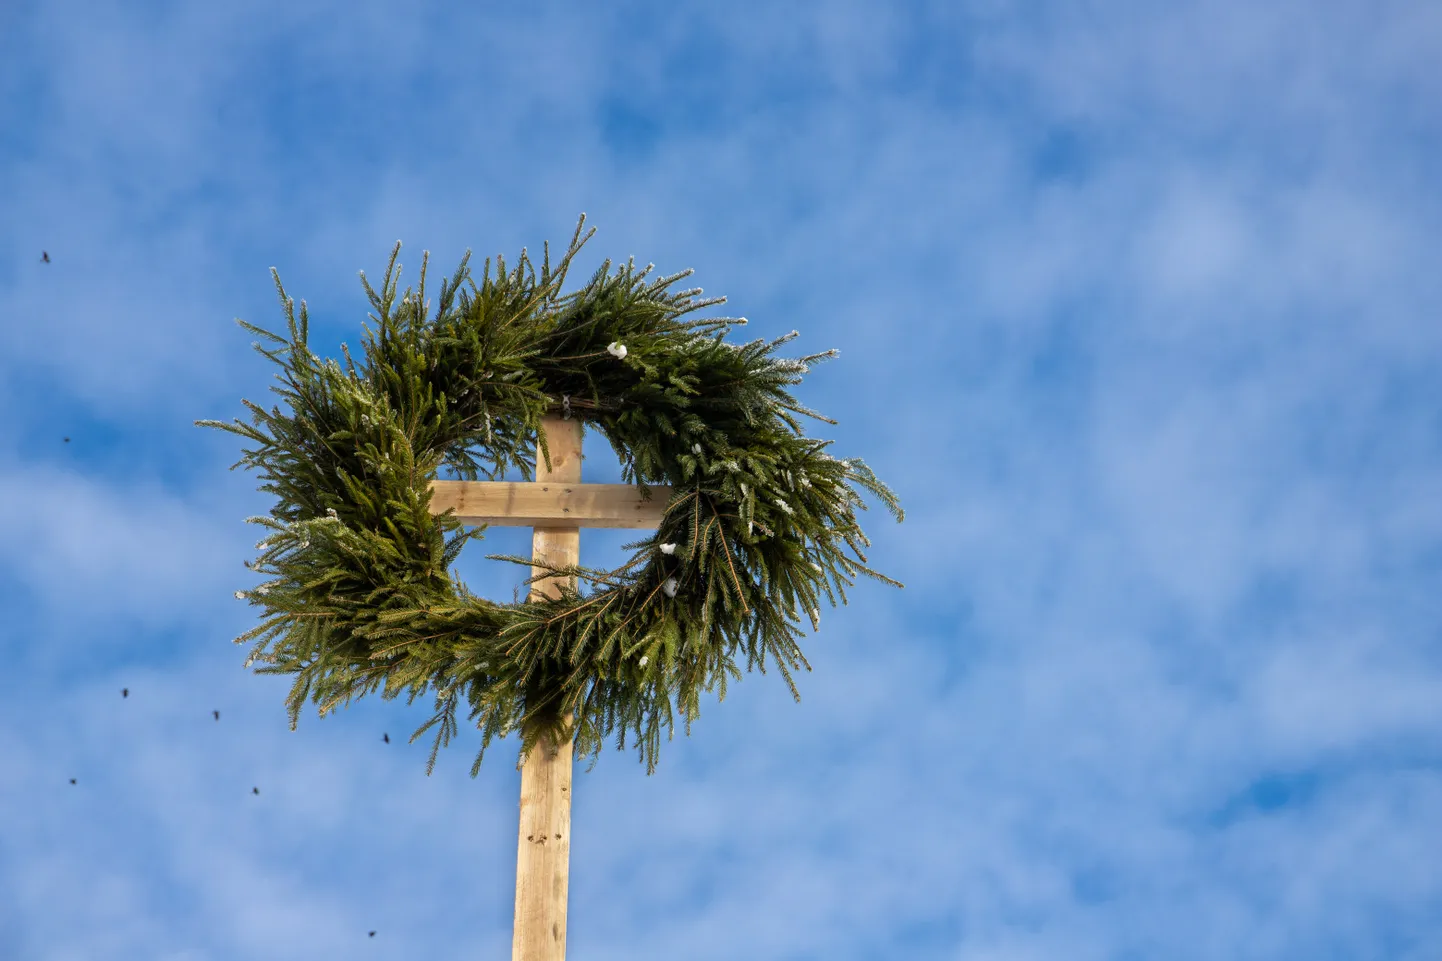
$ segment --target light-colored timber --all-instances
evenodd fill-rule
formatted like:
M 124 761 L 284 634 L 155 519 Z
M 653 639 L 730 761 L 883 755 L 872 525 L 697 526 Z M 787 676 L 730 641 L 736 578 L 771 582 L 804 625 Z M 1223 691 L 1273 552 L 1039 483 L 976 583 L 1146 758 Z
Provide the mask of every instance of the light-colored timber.
M 569 868 L 573 740 L 568 737 L 562 745 L 543 740 L 526 756 L 521 773 L 517 874 L 512 961 L 565 961 Z M 594 505 L 583 493 L 588 485 L 581 485 L 582 422 L 544 417 L 542 425 L 549 446 L 552 465 L 548 471 L 538 445 L 536 482 L 516 497 L 538 494 L 550 498 L 550 505 L 542 500 L 526 501 L 525 516 L 547 518 L 547 525 L 536 523 L 533 535 L 533 559 L 557 566 L 579 563 L 580 525 L 558 521 L 579 521 L 583 506 Z M 561 583 L 575 579 L 552 577 L 533 582 L 531 600 L 559 597 Z M 556 503 L 568 507 L 562 518 L 554 519 Z M 531 567 L 532 577 L 544 573 L 544 568 Z
M 582 421 L 545 416 L 541 425 L 550 448 L 551 466 L 548 470 L 538 444 L 535 482 L 432 481 L 431 514 L 440 514 L 454 507 L 461 523 L 533 527 L 533 560 L 559 567 L 579 563 L 580 528 L 657 529 L 674 489 L 664 485 L 651 486 L 646 499 L 633 484 L 581 484 Z M 525 757 L 521 770 L 517 871 L 512 961 L 565 961 L 569 875 L 571 794 L 574 740 L 568 736 L 561 745 L 543 740 Z M 562 582 L 574 589 L 574 579 L 552 576 L 532 582 L 530 601 L 559 597 Z M 532 566 L 532 577 L 544 574 L 545 568 Z
M 462 523 L 573 529 L 584 527 L 651 529 L 658 528 L 672 492 L 671 486 L 649 486 L 650 499 L 643 499 L 638 487 L 628 484 L 583 484 L 556 476 L 544 477 L 544 462 L 538 463 L 537 482 L 439 481 L 431 481 L 432 496 L 431 513 L 438 514 L 455 507 L 457 517 Z M 553 467 L 559 469 L 557 448 L 552 446 Z M 554 418 L 555 422 L 568 425 L 580 423 Z

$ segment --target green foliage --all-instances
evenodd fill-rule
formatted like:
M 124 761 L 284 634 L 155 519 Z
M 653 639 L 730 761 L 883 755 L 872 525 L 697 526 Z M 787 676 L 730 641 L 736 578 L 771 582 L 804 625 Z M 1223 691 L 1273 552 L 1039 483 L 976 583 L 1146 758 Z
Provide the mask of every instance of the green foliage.
M 429 311 L 424 262 L 418 288 L 398 297 L 397 243 L 378 294 L 361 275 L 379 329 L 366 328 L 365 363 L 321 361 L 309 350 L 306 305 L 296 306 L 272 271 L 289 326 L 289 340 L 240 320 L 244 327 L 278 346 L 255 348 L 282 367 L 287 413 L 246 402 L 254 424 L 197 421 L 255 442 L 234 467 L 256 468 L 278 500 L 269 517 L 248 519 L 269 529 L 253 568 L 270 579 L 240 596 L 263 609 L 262 623 L 235 641 L 258 640 L 246 665 L 261 661 L 259 672 L 297 675 L 287 702 L 292 729 L 308 696 L 321 714 L 380 687 L 384 698 L 435 692 L 436 713 L 411 739 L 440 724 L 426 772 L 456 730 L 455 711 L 464 697 L 483 736 L 472 777 L 492 737 L 520 731 L 522 758 L 541 735 L 574 736 L 577 756 L 596 756 L 611 733 L 624 750 L 629 731 L 649 771 L 654 771 L 663 725 L 673 737 L 676 713 L 689 725 L 699 714 L 699 695 L 739 678 L 738 657 L 764 673 L 769 656 L 799 701 L 792 671 L 809 666 L 796 643 L 802 615 L 816 625 L 822 594 L 834 605 L 858 572 L 901 587 L 865 565 L 868 541 L 855 520 L 863 489 L 878 497 L 899 522 L 904 517 L 895 497 L 859 459 L 835 460 L 824 451 L 830 442 L 805 438 L 797 414 L 836 423 L 799 406 L 786 389 L 834 351 L 789 360 L 772 356 L 789 337 L 737 345 L 723 340 L 734 319 L 682 319 L 723 299 L 696 300 L 699 290 L 672 290 L 690 271 L 666 276 L 606 262 L 579 291 L 561 294 L 568 266 L 585 241 L 583 216 L 564 257 L 553 268 L 548 246 L 539 271 L 524 251 L 513 269 L 488 260 L 478 286 L 464 259 Z M 473 596 L 448 573 L 465 543 L 485 529 L 465 530 L 452 513 L 431 516 L 429 484 L 443 464 L 464 479 L 500 479 L 508 467 L 531 479 L 541 418 L 565 411 L 606 437 L 620 457 L 627 483 L 672 485 L 677 492 L 655 536 L 627 546 L 637 554 L 617 571 L 551 566 L 542 576 L 573 576 L 594 589 L 539 602 L 504 604 Z M 529 567 L 532 558 L 500 557 Z

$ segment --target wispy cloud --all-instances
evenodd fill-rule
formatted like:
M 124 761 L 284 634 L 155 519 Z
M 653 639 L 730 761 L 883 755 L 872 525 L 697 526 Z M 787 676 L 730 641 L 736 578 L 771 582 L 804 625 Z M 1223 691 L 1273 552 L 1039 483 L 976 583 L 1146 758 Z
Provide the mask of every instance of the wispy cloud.
M 358 347 L 366 305 L 355 271 L 377 278 L 397 237 L 408 284 L 429 249 L 432 273 L 567 237 L 581 209 L 600 230 L 576 276 L 611 256 L 689 268 L 761 337 L 801 328 L 800 349 L 842 349 L 800 392 L 841 424 L 815 427 L 899 489 L 909 521 L 869 516 L 876 565 L 909 584 L 903 593 L 867 584 L 810 639 L 800 706 L 774 677 L 750 677 L 665 750 L 656 776 L 614 753 L 577 781 L 569 943 L 574 957 L 1266 958 L 1426 958 L 1442 912 L 1442 875 L 1425 854 L 1440 825 L 1438 544 L 1442 542 L 1436 270 L 1439 16 L 1422 4 L 916 5 L 733 5 L 683 14 L 655 5 L 404 12 L 378 4 L 161 11 L 75 1 L 1 19 L 0 172 L 7 182 L 0 276 L 9 293 L 0 342 L 0 592 L 12 613 L 4 636 L 36 676 L 0 682 L 0 813 L 14 829 L 1 869 L 0 946 L 33 959 L 314 957 L 354 938 L 380 954 L 504 954 L 509 934 L 516 776 L 505 744 L 472 782 L 466 737 L 423 778 L 424 744 L 404 745 L 430 705 L 374 701 L 284 730 L 285 679 L 249 677 L 229 639 L 255 623 L 235 591 L 267 502 L 233 464 L 238 445 L 190 421 L 243 415 L 240 396 L 270 406 L 271 373 L 232 318 L 283 329 L 268 268 L 311 307 L 316 352 Z M 524 547 L 498 532 L 459 568 L 471 589 L 506 598 L 515 574 L 479 558 Z M 602 565 L 627 538 L 597 537 L 585 561 Z

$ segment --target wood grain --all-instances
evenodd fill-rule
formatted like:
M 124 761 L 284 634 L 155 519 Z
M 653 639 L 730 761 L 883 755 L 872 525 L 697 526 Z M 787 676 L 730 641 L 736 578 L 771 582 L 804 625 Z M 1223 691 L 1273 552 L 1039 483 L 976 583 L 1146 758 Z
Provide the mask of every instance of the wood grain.
M 526 758 L 522 766 L 515 913 L 513 933 L 513 961 L 564 961 L 568 898 L 573 740 L 568 737 L 561 745 L 543 739 Z M 548 487 L 561 492 L 581 490 L 581 421 L 547 417 L 542 424 L 550 449 L 552 465 L 549 471 L 538 449 L 536 485 L 546 494 Z M 533 534 L 533 558 L 559 567 L 579 561 L 579 525 L 555 526 L 537 526 Z M 558 596 L 562 578 L 552 577 L 533 582 L 532 600 Z M 532 576 L 543 574 L 545 568 L 532 567 Z M 527 503 L 527 509 L 546 506 Z
M 644 499 L 637 486 L 628 484 L 583 484 L 558 477 L 540 478 L 545 466 L 540 463 L 535 482 L 432 481 L 431 513 L 439 514 L 453 507 L 462 523 L 575 529 L 583 527 L 650 529 L 658 528 L 673 490 L 670 486 L 649 486 L 650 500 Z M 552 447 L 553 467 L 560 469 L 556 448 Z

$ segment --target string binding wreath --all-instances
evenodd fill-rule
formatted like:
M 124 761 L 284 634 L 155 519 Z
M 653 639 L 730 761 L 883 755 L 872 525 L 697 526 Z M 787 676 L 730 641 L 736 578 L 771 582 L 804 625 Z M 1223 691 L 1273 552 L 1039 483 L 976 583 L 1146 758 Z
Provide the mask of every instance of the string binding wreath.
M 561 295 L 569 263 L 595 230 L 582 237 L 583 213 L 565 256 L 552 268 L 548 244 L 538 275 L 525 250 L 509 272 L 499 254 L 476 285 L 464 258 L 430 314 L 424 256 L 419 286 L 397 299 L 396 242 L 379 296 L 360 272 L 380 330 L 366 326 L 366 364 L 358 369 L 345 344 L 346 369 L 309 351 L 305 300 L 298 317 L 274 267 L 271 271 L 289 324 L 290 340 L 238 319 L 241 326 L 284 347 L 255 349 L 283 367 L 288 414 L 245 401 L 256 426 L 197 420 L 257 442 L 234 466 L 256 467 L 279 500 L 269 515 L 247 519 L 270 530 L 249 567 L 270 579 L 236 596 L 264 608 L 263 622 L 234 641 L 259 639 L 246 662 L 262 673 L 296 674 L 287 703 L 292 731 L 307 695 L 325 713 L 384 684 L 384 699 L 436 690 L 436 713 L 410 740 L 441 724 L 426 770 L 456 731 L 455 709 L 464 695 L 483 737 L 473 777 L 493 736 L 521 732 L 521 760 L 543 734 L 574 737 L 578 756 L 596 755 L 612 731 L 623 751 L 629 729 L 649 773 L 654 772 L 663 723 L 674 737 L 673 698 L 689 732 L 703 689 L 724 695 L 739 652 L 762 673 L 770 656 L 799 702 L 792 671 L 808 664 L 797 645 L 801 611 L 818 627 L 820 594 L 834 606 L 858 573 L 903 586 L 866 566 L 867 539 L 855 518 L 861 488 L 877 496 L 900 522 L 904 515 L 894 495 L 860 459 L 833 459 L 822 441 L 806 438 L 794 414 L 837 423 L 799 405 L 786 389 L 835 350 L 788 360 L 772 354 L 797 334 L 736 345 L 722 338 L 746 318 L 680 319 L 726 299 L 672 288 L 693 271 L 652 277 L 653 265 L 601 266 L 581 290 Z M 473 595 L 448 572 L 465 543 L 485 531 L 429 511 L 429 483 L 443 465 L 464 480 L 499 480 L 508 466 L 529 480 L 542 416 L 576 417 L 606 437 L 621 459 L 626 483 L 671 485 L 676 492 L 655 535 L 625 547 L 638 552 L 616 571 L 538 564 L 530 557 L 488 555 L 593 585 L 589 594 L 566 588 L 559 599 L 506 604 Z

